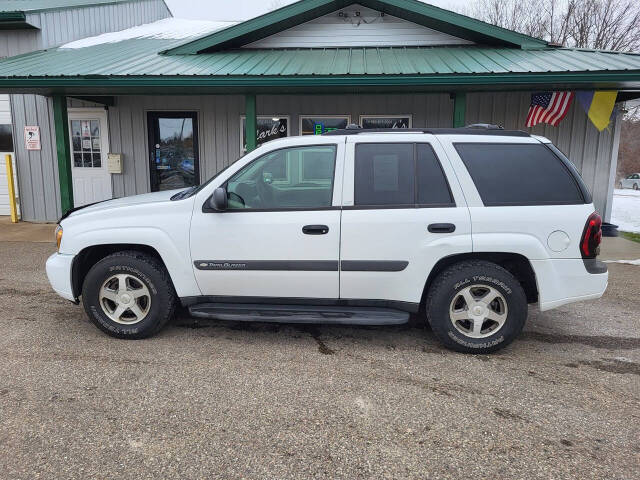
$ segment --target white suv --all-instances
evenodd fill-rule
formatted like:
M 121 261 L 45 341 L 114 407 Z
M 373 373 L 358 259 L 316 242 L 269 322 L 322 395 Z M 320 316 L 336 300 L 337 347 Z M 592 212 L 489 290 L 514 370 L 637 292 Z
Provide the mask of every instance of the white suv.
M 458 351 L 480 353 L 494 351 L 508 345 L 524 327 L 529 303 L 538 303 L 541 311 L 602 296 L 608 280 L 607 266 L 596 260 L 601 236 L 601 218 L 594 210 L 591 196 L 572 164 L 548 140 L 522 132 L 483 128 L 390 131 L 346 129 L 319 136 L 293 137 L 272 141 L 247 154 L 201 186 L 182 191 L 166 191 L 107 201 L 78 209 L 64 216 L 57 231 L 58 251 L 47 260 L 48 279 L 58 294 L 76 303 L 81 296 L 87 314 L 96 325 L 109 334 L 121 338 L 142 338 L 155 334 L 171 318 L 178 303 L 187 308 L 192 316 L 232 320 L 376 325 L 405 323 L 411 313 L 420 313 L 443 344 Z

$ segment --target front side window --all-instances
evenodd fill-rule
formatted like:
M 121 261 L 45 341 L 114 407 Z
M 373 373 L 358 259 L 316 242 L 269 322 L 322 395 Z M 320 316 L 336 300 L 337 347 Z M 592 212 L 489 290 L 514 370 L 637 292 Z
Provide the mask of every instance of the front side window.
M 331 207 L 332 199 L 336 150 L 336 145 L 320 145 L 318 146 L 304 146 L 281 149 L 266 154 L 255 160 L 235 174 L 227 183 L 228 210 L 266 209 L 315 208 Z
M 585 204 L 585 200 L 575 177 L 553 151 L 542 144 L 502 144 L 480 143 L 456 143 L 455 147 L 469 172 L 485 206 Z
M 417 144 L 409 143 L 364 143 L 356 145 L 355 156 L 355 174 L 354 197 L 356 206 L 382 207 L 386 206 L 429 207 L 446 207 L 454 205 L 449 186 L 437 157 L 430 144 L 422 143 Z

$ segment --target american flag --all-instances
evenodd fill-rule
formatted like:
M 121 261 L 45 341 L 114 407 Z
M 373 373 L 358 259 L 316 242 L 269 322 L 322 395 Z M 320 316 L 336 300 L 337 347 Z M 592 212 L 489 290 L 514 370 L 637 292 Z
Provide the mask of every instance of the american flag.
M 541 92 L 532 94 L 531 102 L 526 121 L 526 126 L 531 127 L 543 122 L 547 123 L 553 126 L 557 126 L 561 120 L 565 117 L 573 100 L 574 96 L 574 92 Z

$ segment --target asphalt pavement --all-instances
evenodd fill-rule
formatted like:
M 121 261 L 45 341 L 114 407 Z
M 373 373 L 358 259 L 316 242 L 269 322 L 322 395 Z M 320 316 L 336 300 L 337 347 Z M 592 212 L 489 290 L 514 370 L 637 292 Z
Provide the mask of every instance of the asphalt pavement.
M 600 301 L 580 303 L 541 313 L 533 306 L 523 335 L 502 352 L 486 356 L 456 354 L 441 347 L 419 317 L 402 327 L 299 326 L 196 321 L 182 314 L 156 337 L 142 341 L 115 340 L 103 334 L 88 321 L 82 308 L 54 295 L 44 274 L 44 261 L 55 247 L 49 243 L 1 242 L 0 253 L 0 479 L 102 478 L 106 479 L 213 478 L 301 479 L 306 478 L 421 478 L 632 479 L 640 477 L 640 265 L 610 264 L 610 287 Z

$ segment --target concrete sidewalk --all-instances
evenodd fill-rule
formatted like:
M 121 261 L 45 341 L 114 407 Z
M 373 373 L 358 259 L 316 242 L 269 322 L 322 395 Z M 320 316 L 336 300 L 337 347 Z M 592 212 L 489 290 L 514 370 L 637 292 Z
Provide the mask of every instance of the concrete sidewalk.
M 12 224 L 9 216 L 0 216 L 0 242 L 16 241 L 17 242 L 33 242 L 54 243 L 54 238 L 55 224 L 49 224 L 22 222 L 16 224 Z M 603 237 L 600 260 L 633 260 L 640 259 L 640 243 L 634 242 L 621 237 Z
M 601 252 L 598 258 L 601 260 L 635 260 L 640 259 L 640 243 L 632 241 L 622 237 L 603 237 L 601 248 Z
M 27 242 L 50 243 L 55 243 L 55 239 L 54 235 L 56 224 L 20 222 L 13 224 L 9 216 L 0 216 L 0 242 Z

